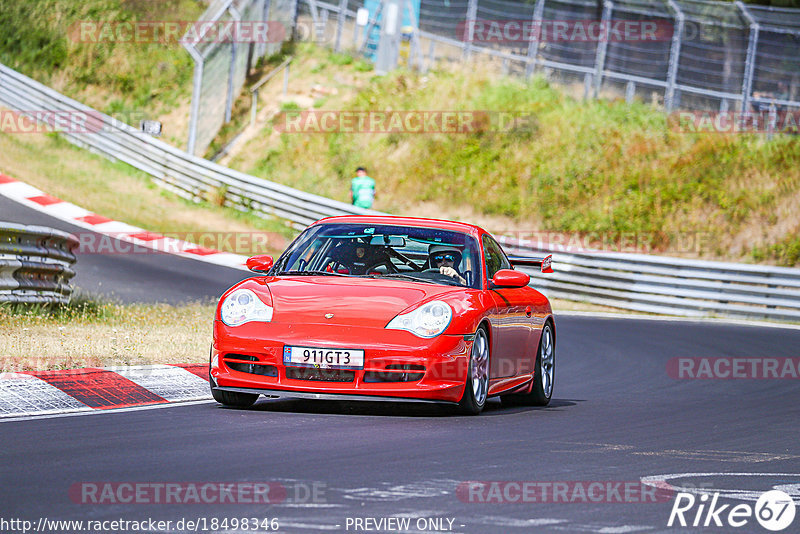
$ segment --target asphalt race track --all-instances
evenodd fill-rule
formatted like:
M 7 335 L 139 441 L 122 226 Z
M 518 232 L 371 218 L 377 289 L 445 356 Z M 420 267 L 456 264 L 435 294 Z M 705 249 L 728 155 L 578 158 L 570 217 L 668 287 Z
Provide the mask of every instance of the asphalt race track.
M 670 484 L 759 493 L 778 485 L 796 494 L 800 484 L 800 380 L 677 380 L 667 375 L 667 361 L 674 357 L 798 357 L 800 330 L 702 323 L 563 317 L 557 319 L 557 378 L 553 403 L 547 408 L 504 408 L 496 401 L 479 417 L 453 416 L 438 406 L 261 399 L 252 410 L 225 409 L 213 403 L 134 411 L 3 422 L 0 473 L 3 516 L 25 519 L 159 520 L 244 518 L 277 518 L 281 532 L 356 532 L 356 518 L 412 517 L 410 532 L 751 532 L 767 532 L 752 519 L 746 528 L 666 528 L 673 499 L 659 502 L 547 502 L 472 502 L 459 489 L 464 481 L 593 482 L 637 482 L 644 476 L 701 473 L 669 478 Z M 84 483 L 273 483 L 284 491 L 279 503 L 83 504 L 73 491 Z M 450 519 L 441 525 L 425 521 L 436 518 Z M 720 501 L 731 505 L 743 502 L 722 497 Z M 786 532 L 797 532 L 798 517 Z
M 261 399 L 251 410 L 224 409 L 213 402 L 153 409 L 121 411 L 0 422 L 0 499 L 3 519 L 42 520 L 174 521 L 171 526 L 137 530 L 152 532 L 181 532 L 195 529 L 175 527 L 178 520 L 203 521 L 196 531 L 248 532 L 255 529 L 215 526 L 211 521 L 236 518 L 277 519 L 280 532 L 398 532 L 398 525 L 364 520 L 411 519 L 406 532 L 592 532 L 603 533 L 704 531 L 698 527 L 667 528 L 675 493 L 656 499 L 602 492 L 600 501 L 592 502 L 571 491 L 598 483 L 605 488 L 638 483 L 642 477 L 661 477 L 674 486 L 719 490 L 721 504 L 751 504 L 761 492 L 778 486 L 800 500 L 800 379 L 675 379 L 668 373 L 668 360 L 678 357 L 799 358 L 800 329 L 673 321 L 557 316 L 557 361 L 554 399 L 548 408 L 506 408 L 494 399 L 480 417 L 457 417 L 441 406 L 421 404 L 359 403 Z M 84 291 L 109 294 L 123 301 L 179 301 L 214 298 L 247 273 L 168 255 L 127 255 L 80 255 L 74 283 Z M 164 503 L 166 496 L 153 497 L 152 488 L 164 483 L 198 487 L 231 483 L 271 488 L 264 504 L 249 492 L 225 500 L 215 497 Z M 84 231 L 0 197 L 0 219 Z M 519 489 L 525 483 L 550 488 L 549 497 L 522 498 Z M 752 520 L 745 528 L 717 527 L 712 532 L 768 532 Z M 126 483 L 150 490 L 144 497 L 114 492 Z M 565 482 L 571 490 L 568 497 L 554 498 L 552 488 Z M 498 491 L 469 491 L 477 480 Z M 50 527 L 38 531 L 71 532 L 78 529 Z M 786 532 L 798 531 L 800 516 Z M 108 526 L 105 532 L 124 532 L 124 528 Z M 13 526 L 0 524 L 0 531 L 14 532 Z
M 177 303 L 189 301 L 215 299 L 231 286 L 248 275 L 246 271 L 215 265 L 168 254 L 79 254 L 75 269 L 77 274 L 70 283 L 80 292 L 100 295 L 123 302 L 156 302 Z M 88 233 L 87 229 L 76 226 L 29 208 L 0 195 L 0 220 L 21 224 L 46 226 L 74 233 Z

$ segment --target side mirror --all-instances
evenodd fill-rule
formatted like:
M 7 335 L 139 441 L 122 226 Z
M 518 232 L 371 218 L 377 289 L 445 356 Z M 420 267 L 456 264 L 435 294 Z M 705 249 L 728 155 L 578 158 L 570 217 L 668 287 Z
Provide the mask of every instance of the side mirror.
M 491 282 L 491 289 L 502 288 L 519 288 L 527 286 L 530 281 L 530 276 L 523 272 L 510 269 L 501 269 L 496 272 Z
M 272 256 L 266 255 L 258 255 L 249 258 L 246 262 L 247 268 L 255 272 L 267 272 L 273 265 L 273 260 Z

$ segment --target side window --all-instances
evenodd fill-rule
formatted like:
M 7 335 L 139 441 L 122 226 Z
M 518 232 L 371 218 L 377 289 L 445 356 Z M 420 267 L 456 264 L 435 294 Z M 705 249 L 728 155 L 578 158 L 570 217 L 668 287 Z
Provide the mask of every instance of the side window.
M 482 238 L 483 242 L 484 253 L 487 277 L 490 281 L 498 270 L 511 268 L 510 263 L 499 245 L 492 237 L 485 233 Z

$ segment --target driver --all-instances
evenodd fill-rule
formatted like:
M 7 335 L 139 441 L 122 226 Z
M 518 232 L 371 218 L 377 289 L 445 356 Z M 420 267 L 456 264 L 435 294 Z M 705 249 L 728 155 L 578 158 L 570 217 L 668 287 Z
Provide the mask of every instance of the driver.
M 456 269 L 455 266 L 460 264 L 462 257 L 460 250 L 453 246 L 449 245 L 432 245 L 429 249 L 429 264 L 431 268 L 438 269 L 441 274 L 448 276 L 456 280 L 461 284 L 466 285 L 466 279 L 461 276 Z

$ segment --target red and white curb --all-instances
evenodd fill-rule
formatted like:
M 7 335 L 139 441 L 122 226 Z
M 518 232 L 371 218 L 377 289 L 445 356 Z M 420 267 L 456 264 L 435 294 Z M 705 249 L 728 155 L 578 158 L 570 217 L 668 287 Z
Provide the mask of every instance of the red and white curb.
M 162 404 L 210 399 L 207 364 L 180 364 L 98 368 L 52 371 L 35 371 L 19 373 L 0 373 L 0 420 L 11 417 L 58 414 Z
M 246 264 L 247 256 L 219 251 L 188 242 L 168 237 L 155 233 L 93 213 L 83 208 L 49 195 L 30 185 L 10 177 L 0 172 L 0 195 L 4 196 L 37 211 L 110 238 L 108 249 L 113 250 L 110 240 L 115 239 L 140 247 L 228 267 L 247 270 Z

